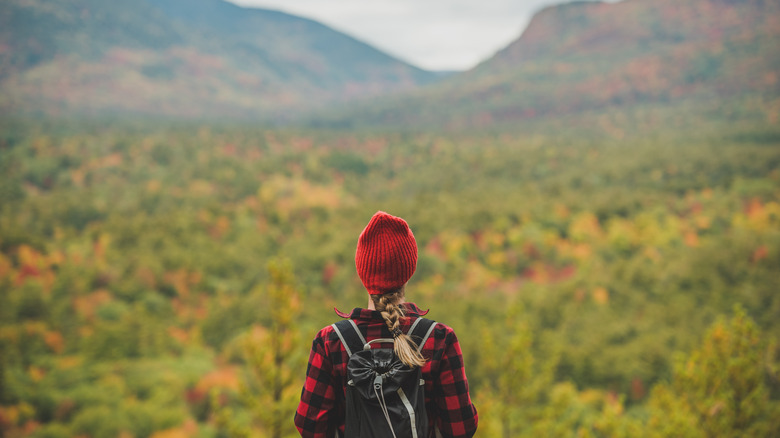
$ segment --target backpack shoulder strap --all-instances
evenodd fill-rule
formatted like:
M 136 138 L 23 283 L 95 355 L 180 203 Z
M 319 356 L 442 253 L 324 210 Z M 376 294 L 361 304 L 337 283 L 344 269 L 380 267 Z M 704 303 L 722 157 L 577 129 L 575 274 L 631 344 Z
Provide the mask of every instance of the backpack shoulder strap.
M 366 342 L 365 338 L 359 330 L 354 320 L 350 319 L 344 320 L 331 324 L 347 352 L 348 356 L 352 356 L 353 353 L 362 350 Z
M 349 356 L 358 351 L 362 350 L 367 341 L 358 328 L 354 320 L 348 319 L 331 324 Z M 423 317 L 419 317 L 414 322 L 410 328 L 408 333 L 412 340 L 417 346 L 418 353 L 420 352 L 436 326 L 437 322 Z
M 418 352 L 421 352 L 427 340 L 430 336 L 438 322 L 423 317 L 419 317 L 414 322 L 410 328 L 408 333 L 411 338 L 417 345 Z

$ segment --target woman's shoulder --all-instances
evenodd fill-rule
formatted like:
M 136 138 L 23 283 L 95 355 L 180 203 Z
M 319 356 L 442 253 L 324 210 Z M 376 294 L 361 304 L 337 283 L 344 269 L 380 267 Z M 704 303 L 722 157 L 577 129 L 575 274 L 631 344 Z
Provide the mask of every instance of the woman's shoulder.
M 319 339 L 326 340 L 330 339 L 331 336 L 335 334 L 335 330 L 334 329 L 333 324 L 330 324 L 326 326 L 321 328 L 317 333 L 315 337 L 315 339 Z

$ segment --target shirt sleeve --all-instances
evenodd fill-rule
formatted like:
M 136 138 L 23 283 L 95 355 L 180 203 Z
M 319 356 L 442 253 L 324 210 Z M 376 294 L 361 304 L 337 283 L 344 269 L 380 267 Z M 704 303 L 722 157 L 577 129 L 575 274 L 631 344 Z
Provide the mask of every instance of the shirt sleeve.
M 322 331 L 313 341 L 308 364 L 305 383 L 301 395 L 301 399 L 295 414 L 294 422 L 301 436 L 305 438 L 324 438 L 328 436 L 331 417 L 335 413 L 336 393 L 333 384 L 335 379 L 332 374 L 333 368 L 324 344 L 324 335 Z
M 477 430 L 478 417 L 476 409 L 471 400 L 460 345 L 454 332 L 448 332 L 446 339 L 446 347 L 440 363 L 439 376 L 434 387 L 437 412 L 436 426 L 444 437 L 453 438 L 472 437 Z

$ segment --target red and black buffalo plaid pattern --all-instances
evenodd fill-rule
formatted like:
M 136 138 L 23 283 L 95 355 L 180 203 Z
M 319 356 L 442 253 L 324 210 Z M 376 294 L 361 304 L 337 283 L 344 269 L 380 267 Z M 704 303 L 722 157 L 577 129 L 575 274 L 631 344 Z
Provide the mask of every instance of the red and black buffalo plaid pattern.
M 421 371 L 425 380 L 426 408 L 432 437 L 435 425 L 444 437 L 472 437 L 477 429 L 478 417 L 477 412 L 470 398 L 461 349 L 454 330 L 439 322 L 421 351 L 427 360 Z M 344 432 L 346 387 L 345 379 L 348 356 L 333 328 L 329 325 L 319 332 L 313 342 L 300 402 L 295 415 L 295 423 L 302 437 L 311 438 L 333 438 L 337 429 L 342 437 Z M 376 311 L 355 308 L 349 316 L 356 322 L 366 340 L 392 337 L 380 313 Z M 413 303 L 404 303 L 408 318 L 400 323 L 405 334 L 415 319 L 425 314 Z

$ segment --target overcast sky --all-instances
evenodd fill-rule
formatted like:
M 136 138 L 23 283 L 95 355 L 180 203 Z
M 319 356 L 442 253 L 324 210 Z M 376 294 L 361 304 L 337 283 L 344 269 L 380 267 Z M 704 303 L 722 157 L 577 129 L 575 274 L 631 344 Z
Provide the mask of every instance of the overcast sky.
M 279 10 L 319 21 L 339 31 L 344 32 L 407 62 L 428 70 L 465 70 L 488 58 L 520 36 L 533 14 L 545 5 L 568 2 L 568 0 L 228 0 L 240 5 Z

